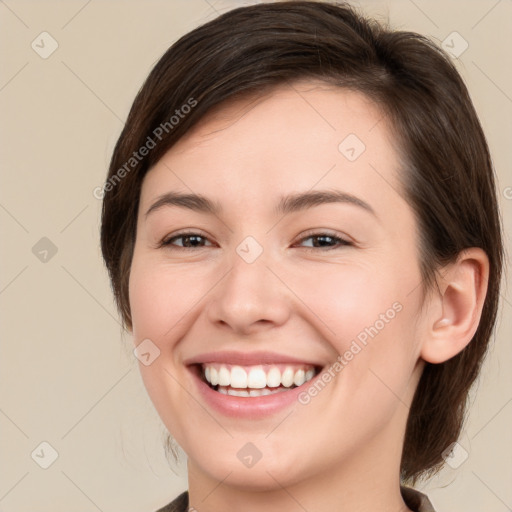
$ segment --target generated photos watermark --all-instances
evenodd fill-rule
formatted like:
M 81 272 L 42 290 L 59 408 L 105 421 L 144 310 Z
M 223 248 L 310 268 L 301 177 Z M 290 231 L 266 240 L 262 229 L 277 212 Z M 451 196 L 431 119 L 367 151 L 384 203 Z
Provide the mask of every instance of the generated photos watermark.
M 145 142 L 138 150 L 133 152 L 131 157 L 111 176 L 106 181 L 102 186 L 95 187 L 93 191 L 94 197 L 100 200 L 104 198 L 105 194 L 113 190 L 121 180 L 137 166 L 158 144 L 163 138 L 164 134 L 170 133 L 192 110 L 199 103 L 192 97 L 178 109 L 175 109 L 175 113 L 170 117 L 168 121 L 163 122 L 153 130 L 152 134 L 147 137 Z
M 300 404 L 305 405 L 309 404 L 313 398 L 317 396 L 354 358 L 358 354 L 367 346 L 369 339 L 372 339 L 380 333 L 396 316 L 403 308 L 402 304 L 396 300 L 392 305 L 385 313 L 381 313 L 376 321 L 368 327 L 365 327 L 352 341 L 348 349 L 337 357 L 336 361 L 320 374 L 319 378 L 304 391 L 298 395 L 298 400 Z

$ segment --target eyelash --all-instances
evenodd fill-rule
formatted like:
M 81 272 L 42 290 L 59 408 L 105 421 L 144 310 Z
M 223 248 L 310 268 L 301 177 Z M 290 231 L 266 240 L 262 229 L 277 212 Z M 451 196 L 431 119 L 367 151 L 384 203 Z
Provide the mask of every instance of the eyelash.
M 194 250 L 198 248 L 201 249 L 206 246 L 190 247 L 173 246 L 172 242 L 178 239 L 192 237 L 207 239 L 207 237 L 195 232 L 183 232 L 172 236 L 172 237 L 165 239 L 159 244 L 159 248 L 164 247 L 180 250 Z M 347 240 L 333 234 L 325 232 L 317 232 L 313 233 L 309 233 L 298 241 L 302 242 L 308 239 L 326 237 L 331 239 L 341 246 L 352 246 L 353 244 Z M 336 246 L 326 246 L 322 247 L 306 247 L 307 250 L 311 251 L 317 249 L 325 251 L 336 249 Z

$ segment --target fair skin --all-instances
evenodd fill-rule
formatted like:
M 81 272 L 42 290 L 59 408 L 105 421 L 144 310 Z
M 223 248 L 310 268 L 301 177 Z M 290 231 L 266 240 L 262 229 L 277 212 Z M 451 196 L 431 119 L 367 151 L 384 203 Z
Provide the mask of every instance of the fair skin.
M 362 94 L 303 81 L 281 86 L 262 98 L 233 102 L 201 120 L 146 174 L 141 191 L 135 248 L 130 276 L 130 302 L 135 346 L 148 338 L 161 352 L 149 366 L 139 365 L 145 386 L 165 426 L 188 455 L 190 504 L 200 512 L 241 511 L 407 511 L 399 490 L 400 459 L 409 408 L 425 361 L 437 363 L 453 357 L 469 342 L 478 325 L 489 267 L 484 252 L 468 248 L 457 262 L 443 269 L 439 293 L 428 297 L 428 307 L 422 308 L 421 279 L 415 217 L 403 196 L 393 139 L 380 111 Z M 247 402 L 254 400 L 269 405 L 279 393 L 260 397 L 225 396 L 204 383 L 202 362 L 211 353 L 250 355 L 254 362 L 262 351 L 299 361 L 292 369 L 311 364 L 322 372 L 300 388 L 307 391 L 370 325 L 379 331 L 306 405 L 296 399 L 263 411 Z M 340 191 L 364 202 L 371 210 L 349 201 L 323 203 L 283 214 L 274 212 L 282 196 L 319 190 Z M 203 195 L 223 208 L 215 214 L 167 204 L 146 213 L 166 191 Z M 337 148 L 349 133 L 357 135 L 367 148 L 352 162 Z M 253 465 L 242 456 L 262 457 Z M 258 256 L 250 263 L 242 257 L 246 253 Z M 199 238 L 176 237 L 192 231 Z M 172 239 L 170 245 L 159 247 L 159 242 Z M 250 235 L 256 242 L 242 243 Z

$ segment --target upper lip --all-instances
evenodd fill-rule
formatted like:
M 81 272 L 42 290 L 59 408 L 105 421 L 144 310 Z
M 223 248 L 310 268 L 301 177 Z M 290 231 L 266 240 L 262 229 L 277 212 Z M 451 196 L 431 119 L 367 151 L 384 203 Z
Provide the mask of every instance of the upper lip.
M 228 351 L 218 351 L 214 352 L 205 353 L 189 358 L 184 361 L 185 365 L 201 364 L 208 363 L 217 363 L 232 364 L 244 366 L 248 366 L 262 364 L 306 364 L 316 366 L 324 366 L 320 362 L 307 359 L 303 359 L 273 352 L 265 351 L 250 352 Z

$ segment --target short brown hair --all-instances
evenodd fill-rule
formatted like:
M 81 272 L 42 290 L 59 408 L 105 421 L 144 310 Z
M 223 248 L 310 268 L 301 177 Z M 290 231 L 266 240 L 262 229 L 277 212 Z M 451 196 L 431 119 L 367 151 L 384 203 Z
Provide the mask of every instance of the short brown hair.
M 435 474 L 443 465 L 442 453 L 461 433 L 469 390 L 478 375 L 494 327 L 498 304 L 503 255 L 501 227 L 496 195 L 494 173 L 485 137 L 465 85 L 448 56 L 428 39 L 416 33 L 391 30 L 359 14 L 349 5 L 307 1 L 285 1 L 236 8 L 186 34 L 169 48 L 152 70 L 134 102 L 111 159 L 108 180 L 121 176 L 104 195 L 101 232 L 101 248 L 110 277 L 116 302 L 126 328 L 132 328 L 128 291 L 129 275 L 136 233 L 137 214 L 142 180 L 149 169 L 193 126 L 213 107 L 246 94 L 260 94 L 284 82 L 300 79 L 318 79 L 337 86 L 361 92 L 374 101 L 388 117 L 399 146 L 405 195 L 415 214 L 421 237 L 421 268 L 425 290 L 432 290 L 436 280 L 436 272 L 466 248 L 481 247 L 491 261 L 488 289 L 479 326 L 472 340 L 462 352 L 442 364 L 426 363 L 409 412 L 401 463 L 401 479 L 407 483 Z M 126 166 L 132 155 L 154 138 L 156 128 L 161 126 L 158 143 L 128 170 Z M 175 123 L 168 122 L 175 113 L 193 100 L 194 106 Z

